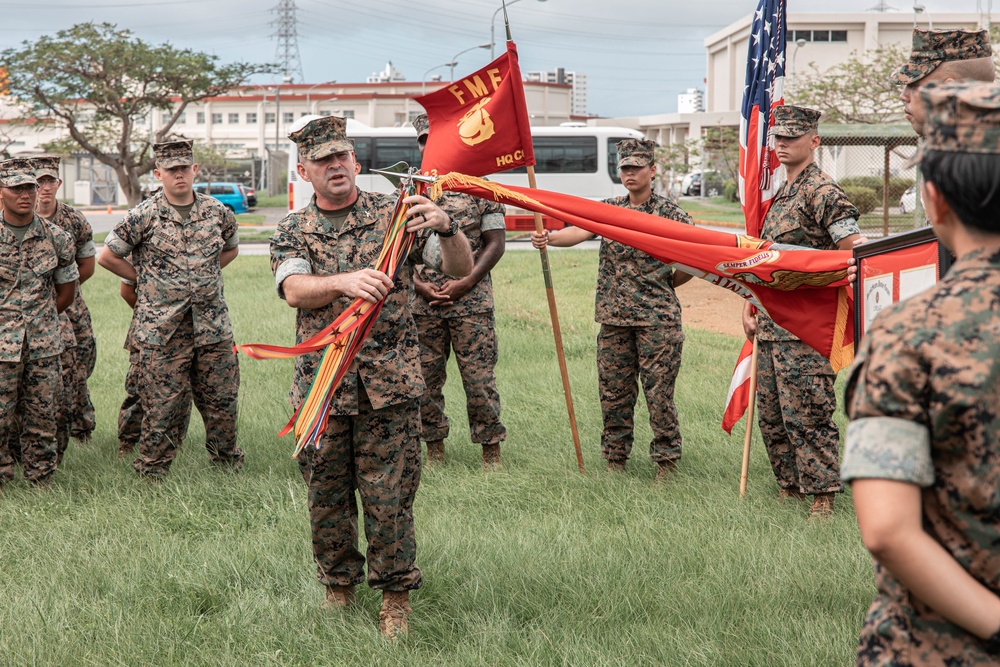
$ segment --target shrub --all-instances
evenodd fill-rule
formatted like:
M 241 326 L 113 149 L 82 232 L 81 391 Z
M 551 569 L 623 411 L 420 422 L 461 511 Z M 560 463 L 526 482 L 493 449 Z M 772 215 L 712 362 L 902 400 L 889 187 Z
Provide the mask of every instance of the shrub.
M 739 193 L 738 186 L 733 179 L 729 179 L 724 183 L 723 190 L 723 195 L 728 201 L 735 202 L 739 201 Z
M 849 200 L 858 208 L 861 214 L 865 214 L 871 212 L 881 203 L 881 199 L 873 188 L 853 185 L 843 186 L 842 187 Z
M 888 187 L 888 197 L 890 205 L 894 205 L 905 191 L 914 184 L 914 179 L 899 177 L 890 177 Z

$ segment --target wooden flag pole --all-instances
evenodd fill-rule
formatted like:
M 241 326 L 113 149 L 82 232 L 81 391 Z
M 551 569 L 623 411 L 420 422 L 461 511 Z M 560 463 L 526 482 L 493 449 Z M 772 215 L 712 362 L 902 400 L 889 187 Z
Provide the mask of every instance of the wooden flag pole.
M 749 391 L 749 400 L 746 415 L 746 429 L 742 462 L 739 494 L 741 499 L 746 495 L 748 479 L 748 474 L 754 419 L 758 370 L 758 358 L 759 354 L 758 337 L 754 335 L 753 348 L 751 359 L 751 369 Z
M 564 349 L 558 315 L 547 250 L 543 247 L 540 251 L 542 270 L 560 370 L 569 419 L 579 471 L 582 475 L 585 471 L 583 458 L 571 391 Z M 535 211 L 534 218 L 536 231 L 540 234 L 544 232 L 541 213 Z M 528 166 L 527 171 L 530 188 L 537 189 L 534 167 Z

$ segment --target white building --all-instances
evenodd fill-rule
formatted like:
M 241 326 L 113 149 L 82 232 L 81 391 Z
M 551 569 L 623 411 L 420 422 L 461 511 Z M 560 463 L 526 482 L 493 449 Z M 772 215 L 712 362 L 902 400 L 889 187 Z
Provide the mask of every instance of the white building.
M 685 92 L 678 95 L 678 113 L 681 114 L 704 112 L 704 94 L 700 89 L 694 88 L 688 88 Z
M 563 68 L 558 68 L 552 71 L 535 71 L 523 73 L 526 82 L 541 82 L 553 84 L 569 84 L 572 88 L 572 113 L 577 116 L 588 116 L 587 74 L 577 72 L 567 71 Z

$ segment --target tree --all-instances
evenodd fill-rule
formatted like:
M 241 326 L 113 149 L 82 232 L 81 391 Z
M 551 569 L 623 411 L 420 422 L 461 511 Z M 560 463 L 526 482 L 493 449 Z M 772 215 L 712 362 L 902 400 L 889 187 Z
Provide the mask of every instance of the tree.
M 229 157 L 227 151 L 219 149 L 213 145 L 201 144 L 194 144 L 194 160 L 198 167 L 198 179 L 206 182 L 209 188 L 214 178 L 219 177 L 235 164 Z
M 110 23 L 84 23 L 5 51 L 0 56 L 9 73 L 9 90 L 36 116 L 53 117 L 65 126 L 74 142 L 115 171 L 130 206 L 141 201 L 141 177 L 154 167 L 150 144 L 171 138 L 174 124 L 190 103 L 224 93 L 244 83 L 253 75 L 273 71 L 273 66 L 247 63 L 219 65 L 215 56 L 165 44 L 151 45 Z M 149 116 L 158 111 L 167 114 L 167 120 L 154 134 L 150 132 Z
M 812 61 L 808 66 L 810 71 L 795 74 L 786 97 L 786 103 L 816 108 L 824 112 L 823 122 L 876 124 L 901 120 L 902 114 L 902 104 L 899 100 L 900 88 L 889 81 L 891 74 L 908 59 L 909 53 L 902 45 L 891 44 L 859 53 L 853 50 L 847 60 L 822 72 Z

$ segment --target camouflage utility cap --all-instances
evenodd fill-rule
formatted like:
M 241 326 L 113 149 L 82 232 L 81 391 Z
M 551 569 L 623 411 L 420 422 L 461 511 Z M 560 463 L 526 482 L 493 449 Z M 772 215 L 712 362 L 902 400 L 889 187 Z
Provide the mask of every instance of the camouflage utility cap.
M 167 169 L 179 166 L 186 166 L 194 164 L 193 149 L 193 143 L 189 140 L 178 140 L 174 141 L 157 143 L 153 147 L 155 160 L 158 168 Z
M 944 62 L 990 58 L 992 54 L 988 30 L 975 31 L 962 29 L 944 30 L 928 30 L 920 28 L 914 28 L 912 40 L 912 50 L 909 60 L 893 73 L 889 81 L 897 85 L 906 85 L 916 82 L 925 77 Z
M 37 181 L 30 158 L 13 158 L 0 162 L 0 185 L 7 187 L 13 187 L 25 184 L 32 184 L 37 185 Z
M 44 176 L 48 176 L 58 180 L 60 178 L 59 173 L 59 169 L 61 158 L 58 156 L 45 155 L 31 158 L 31 163 L 34 170 L 36 179 Z
M 346 137 L 346 118 L 334 116 L 327 116 L 311 121 L 300 129 L 288 135 L 289 139 L 297 144 L 300 159 L 318 160 L 338 152 L 350 152 L 354 150 L 353 143 Z
M 619 159 L 618 164 L 619 169 L 623 167 L 630 166 L 642 167 L 654 164 L 656 143 L 650 140 L 626 139 L 616 144 Z
M 412 123 L 417 133 L 418 139 L 429 134 L 429 120 L 427 114 L 422 114 L 413 119 Z
M 1000 85 L 991 82 L 931 82 L 920 88 L 920 98 L 926 112 L 925 139 L 916 155 L 909 161 L 909 165 L 917 164 L 926 152 L 931 150 L 958 153 L 1000 154 Z
M 783 105 L 774 108 L 774 123 L 769 130 L 769 135 L 796 138 L 804 135 L 808 132 L 817 129 L 821 112 L 814 109 L 789 105 Z

